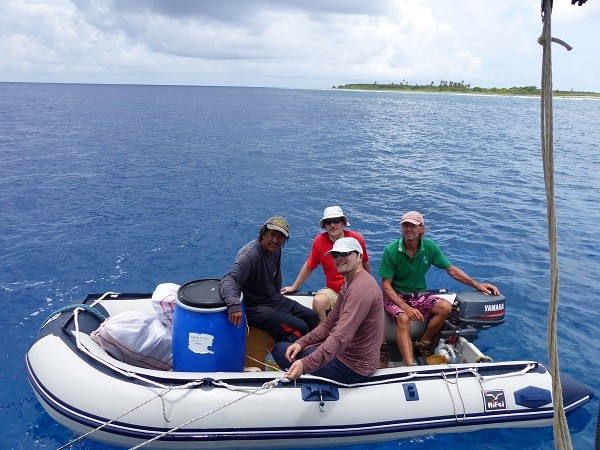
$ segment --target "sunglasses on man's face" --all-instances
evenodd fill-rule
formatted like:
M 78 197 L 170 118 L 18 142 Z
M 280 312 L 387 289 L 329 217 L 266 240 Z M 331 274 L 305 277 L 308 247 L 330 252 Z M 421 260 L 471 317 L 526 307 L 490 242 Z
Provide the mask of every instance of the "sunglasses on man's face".
M 334 251 L 330 252 L 333 258 L 344 257 L 350 256 L 349 255 L 354 252 L 339 252 Z
M 344 220 L 341 218 L 335 218 L 333 219 L 328 219 L 323 221 L 323 222 L 325 225 L 338 224 Z

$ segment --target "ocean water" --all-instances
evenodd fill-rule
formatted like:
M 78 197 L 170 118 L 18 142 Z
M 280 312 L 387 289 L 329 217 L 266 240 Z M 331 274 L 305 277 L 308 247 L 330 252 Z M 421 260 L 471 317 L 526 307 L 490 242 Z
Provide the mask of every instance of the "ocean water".
M 152 292 L 159 282 L 183 283 L 200 278 L 223 276 L 241 246 L 256 236 L 262 223 L 271 215 L 284 215 L 291 224 L 291 238 L 283 251 L 284 284 L 291 284 L 307 255 L 324 207 L 340 204 L 354 229 L 364 234 L 375 274 L 385 245 L 399 235 L 399 217 L 411 208 L 423 212 L 429 232 L 453 263 L 477 279 L 495 283 L 507 299 L 506 324 L 480 333 L 477 346 L 497 360 L 534 359 L 547 364 L 547 320 L 549 297 L 549 262 L 545 195 L 540 146 L 539 99 L 532 98 L 219 87 L 26 84 L 0 83 L 0 300 L 5 308 L 0 335 L 0 396 L 0 448 L 41 449 L 61 447 L 75 436 L 50 418 L 36 401 L 24 372 L 24 354 L 46 316 L 94 291 Z M 592 99 L 555 99 L 555 175 L 560 278 L 559 337 L 561 371 L 581 380 L 600 394 L 598 250 L 600 173 L 600 102 Z M 355 449 L 554 449 L 552 428 L 435 435 L 351 448 Z M 570 433 L 576 449 L 593 448 L 598 398 L 569 416 Z M 464 289 L 443 272 L 433 269 L 429 272 L 428 286 Z M 302 288 L 312 290 L 322 287 L 323 275 L 317 270 Z M 96 450 L 108 447 L 88 440 L 72 445 L 74 449 Z

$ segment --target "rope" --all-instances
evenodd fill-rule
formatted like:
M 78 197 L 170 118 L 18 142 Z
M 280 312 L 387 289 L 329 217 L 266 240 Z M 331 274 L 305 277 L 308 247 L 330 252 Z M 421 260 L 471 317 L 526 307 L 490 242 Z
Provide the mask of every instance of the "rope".
M 119 295 L 118 293 L 114 292 L 105 292 L 102 296 L 92 303 L 92 305 L 82 304 L 68 305 L 61 308 L 57 310 L 49 316 L 46 319 L 40 327 L 40 331 L 50 322 L 54 320 L 59 317 L 62 312 L 72 311 L 85 310 L 91 313 L 96 317 L 102 322 L 106 320 L 106 316 L 93 307 L 96 305 L 106 297 L 110 295 L 110 296 L 115 297 Z
M 475 362 L 477 363 L 484 362 L 493 362 L 493 358 L 490 357 L 486 355 L 482 355 L 482 356 L 477 357 Z
M 318 376 L 308 374 L 301 377 L 304 381 L 309 380 L 322 381 L 331 384 L 346 388 L 352 388 L 387 384 L 411 380 L 421 378 L 430 378 L 437 373 L 428 372 L 423 373 L 415 372 L 411 372 L 402 377 L 398 376 L 381 380 L 366 381 L 362 382 L 349 384 Z M 477 378 L 480 382 L 483 382 L 495 379 L 504 378 L 523 375 L 528 372 L 536 368 L 537 363 L 528 363 L 523 369 L 516 371 L 503 374 L 483 376 L 479 372 L 477 368 L 473 367 L 467 367 L 463 369 L 453 368 L 452 373 L 457 375 L 466 374 L 470 374 Z M 447 372 L 442 370 L 436 374 L 444 379 Z
M 130 449 L 131 450 L 135 450 L 157 440 L 182 428 L 194 422 L 219 411 L 240 401 L 254 394 L 266 389 L 270 389 L 274 387 L 279 383 L 288 380 L 284 378 L 280 378 L 269 381 L 265 383 L 259 388 L 255 388 L 250 392 L 228 403 L 218 407 L 186 422 L 178 426 L 164 432 Z
M 482 376 L 477 373 L 477 378 L 481 381 L 487 381 L 495 379 L 507 378 L 510 377 L 523 375 L 533 369 L 538 365 L 535 363 L 528 363 L 523 369 L 519 371 L 511 372 L 504 374 L 486 376 Z M 472 371 L 477 372 L 477 369 L 471 369 Z
M 572 48 L 569 44 L 562 40 L 557 38 L 552 37 L 549 41 L 557 43 L 559 44 L 566 48 L 567 52 L 572 50 Z M 546 43 L 546 39 L 544 36 L 540 36 L 540 38 L 538 38 L 538 43 L 543 46 L 545 41 Z
M 598 416 L 596 419 L 596 450 L 600 450 L 600 404 L 598 404 Z
M 108 296 L 112 297 L 113 298 L 117 298 L 120 294 L 120 293 L 109 291 L 105 293 L 100 297 L 94 301 L 91 305 L 92 307 L 96 305 L 106 298 Z
M 466 409 L 458 383 L 459 378 L 458 375 L 458 370 L 455 375 L 455 381 L 453 382 L 447 379 L 445 373 L 442 374 L 444 381 L 452 402 L 453 410 L 455 417 L 456 421 L 459 422 L 466 420 Z M 456 387 L 463 409 L 463 417 L 459 419 L 458 415 L 456 411 L 456 406 L 450 388 L 450 384 L 454 384 Z M 480 385 L 481 387 L 481 382 Z
M 453 373 L 456 379 L 455 383 L 447 379 L 445 371 L 441 371 L 439 375 L 443 378 L 450 395 L 456 420 L 459 421 L 466 419 L 466 409 L 462 395 L 458 386 L 459 375 L 465 373 L 471 374 L 476 377 L 482 389 L 482 382 L 494 379 L 507 377 L 521 375 L 536 367 L 536 363 L 527 365 L 523 370 L 500 375 L 488 376 L 481 376 L 476 368 L 454 369 Z M 248 387 L 232 385 L 220 380 L 212 380 L 212 385 L 219 386 L 234 391 L 247 391 L 246 394 L 228 403 L 222 405 L 198 416 L 178 426 L 164 432 L 130 449 L 135 450 L 164 437 L 192 423 L 217 412 L 242 400 L 252 395 L 257 394 L 262 391 L 274 388 L 280 383 L 289 382 L 287 378 L 283 377 L 266 382 L 259 388 Z M 302 380 L 311 379 L 320 380 L 346 387 L 354 387 L 389 383 L 423 377 L 432 377 L 431 373 L 421 374 L 412 372 L 405 377 L 398 377 L 391 380 L 385 380 L 377 382 L 370 382 L 350 384 L 341 383 L 336 381 L 321 377 L 308 375 L 303 375 Z M 454 400 L 448 384 L 456 384 L 458 393 L 463 409 L 463 419 L 459 418 Z
M 97 431 L 118 420 L 136 410 L 149 403 L 157 398 L 161 398 L 163 409 L 163 416 L 168 423 L 171 420 L 166 417 L 166 413 L 164 399 L 164 395 L 173 390 L 178 389 L 186 389 L 194 387 L 203 383 L 203 380 L 198 380 L 186 384 L 186 385 L 171 387 L 165 389 L 147 400 L 114 418 L 103 423 L 96 428 L 91 430 L 84 434 L 77 437 L 66 444 L 58 448 L 58 450 L 62 450 L 69 447 L 80 440 L 83 439 Z
M 457 421 L 463 421 L 466 417 L 466 408 L 464 402 L 458 383 L 460 374 L 465 373 L 470 373 L 476 377 L 482 390 L 482 382 L 493 379 L 521 375 L 534 368 L 537 364 L 528 364 L 525 368 L 520 371 L 500 375 L 485 377 L 481 376 L 475 368 L 458 369 L 454 369 L 453 373 L 455 377 L 454 383 L 448 379 L 444 371 L 440 371 L 440 375 L 444 380 L 452 402 L 454 414 Z M 228 403 L 222 405 L 198 416 L 178 426 L 164 432 L 130 449 L 135 450 L 164 437 L 190 424 L 219 411 L 259 392 L 271 389 L 275 387 L 280 383 L 289 382 L 287 378 L 283 377 L 266 382 L 259 388 L 248 387 L 232 385 L 220 380 L 212 380 L 213 385 L 225 388 L 234 391 L 247 391 L 246 394 Z M 325 381 L 347 387 L 352 387 L 388 383 L 389 381 L 349 384 L 340 383 L 326 378 L 316 376 L 302 375 L 302 379 L 315 379 Z M 463 409 L 463 417 L 459 418 L 454 400 L 449 385 L 455 383 Z M 402 381 L 409 379 L 423 377 L 430 377 L 432 374 L 420 374 L 413 372 L 407 376 L 402 378 L 394 378 L 394 381 Z
M 276 365 L 271 364 L 266 361 L 261 361 L 247 354 L 246 353 L 245 357 L 255 362 L 259 363 L 259 365 L 267 367 L 273 371 L 280 371 L 281 369 Z
M 240 386 L 232 385 L 221 380 L 212 380 L 212 385 L 222 387 L 232 391 L 241 391 L 246 392 L 257 393 L 262 390 L 274 388 L 278 383 L 287 383 L 291 381 L 286 378 L 282 377 L 264 383 L 260 388 L 251 387 L 247 386 Z
M 557 314 L 559 294 L 559 275 L 557 249 L 557 236 L 556 215 L 554 197 L 553 127 L 552 78 L 551 43 L 560 41 L 551 38 L 551 26 L 552 0 L 543 0 L 542 6 L 543 34 L 538 41 L 543 47 L 543 57 L 541 87 L 541 134 L 542 154 L 547 206 L 549 247 L 550 253 L 550 291 L 548 335 L 548 351 L 552 376 L 554 413 L 553 432 L 556 449 L 572 449 L 572 445 L 564 409 L 559 367 L 557 333 Z
M 103 322 L 107 318 L 101 312 L 94 308 L 88 305 L 84 304 L 77 304 L 73 305 L 69 305 L 61 308 L 52 313 L 50 316 L 48 316 L 41 326 L 39 332 L 49 323 L 59 317 L 61 313 L 69 311 L 78 310 L 85 310 L 91 313 L 101 321 Z

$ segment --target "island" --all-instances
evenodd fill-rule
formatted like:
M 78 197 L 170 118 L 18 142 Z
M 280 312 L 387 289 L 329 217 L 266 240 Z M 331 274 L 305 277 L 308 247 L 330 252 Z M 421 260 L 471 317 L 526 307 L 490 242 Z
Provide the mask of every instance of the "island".
M 370 84 L 366 83 L 356 83 L 334 86 L 331 89 L 362 90 L 387 91 L 420 92 L 438 93 L 441 92 L 454 93 L 477 94 L 502 95 L 527 96 L 540 96 L 541 90 L 535 86 L 530 86 L 503 88 L 491 88 L 473 87 L 463 81 L 458 82 L 448 81 L 441 81 L 436 85 L 433 81 L 429 84 L 425 85 L 413 84 L 404 81 L 400 83 L 380 84 L 376 82 Z M 600 93 L 591 92 L 554 90 L 552 94 L 556 96 L 581 97 L 600 97 Z

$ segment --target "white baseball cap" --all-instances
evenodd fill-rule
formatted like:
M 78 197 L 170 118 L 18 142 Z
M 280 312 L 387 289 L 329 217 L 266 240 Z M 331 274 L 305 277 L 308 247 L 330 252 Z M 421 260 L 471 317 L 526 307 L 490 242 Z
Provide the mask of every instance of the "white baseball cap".
M 332 252 L 351 252 L 356 251 L 361 255 L 363 254 L 363 250 L 360 244 L 356 238 L 350 237 L 345 237 L 336 240 L 333 245 L 333 248 L 325 254 Z

